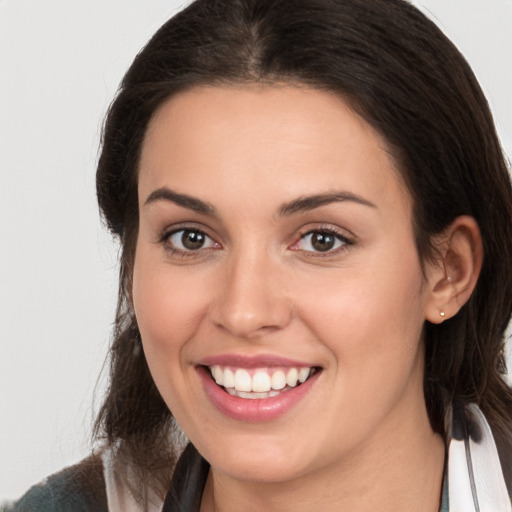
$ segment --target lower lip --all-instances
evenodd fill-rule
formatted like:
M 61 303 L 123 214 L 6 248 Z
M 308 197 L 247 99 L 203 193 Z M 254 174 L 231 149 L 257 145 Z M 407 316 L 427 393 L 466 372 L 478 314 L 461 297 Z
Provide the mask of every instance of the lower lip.
M 198 367 L 197 369 L 206 393 L 210 399 L 220 412 L 229 417 L 238 421 L 257 422 L 271 421 L 285 414 L 307 395 L 316 381 L 321 372 L 317 372 L 305 382 L 297 386 L 274 397 L 259 399 L 246 399 L 231 395 L 213 381 L 208 369 L 204 367 Z

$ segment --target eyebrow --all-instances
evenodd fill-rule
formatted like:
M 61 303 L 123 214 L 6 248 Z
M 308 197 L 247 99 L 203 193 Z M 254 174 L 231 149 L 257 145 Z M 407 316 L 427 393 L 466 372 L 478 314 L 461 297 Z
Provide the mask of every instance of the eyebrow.
M 278 217 L 289 216 L 301 212 L 312 210 L 328 204 L 347 201 L 374 208 L 377 208 L 376 205 L 358 195 L 348 192 L 336 192 L 332 193 L 325 193 L 307 196 L 302 196 L 289 202 L 282 204 L 278 210 Z M 201 214 L 213 216 L 217 216 L 217 211 L 212 204 L 189 195 L 176 192 L 166 187 L 162 187 L 154 191 L 149 195 L 144 203 L 144 207 L 149 205 L 158 201 L 168 201 Z
M 152 192 L 147 198 L 144 203 L 144 207 L 149 205 L 158 201 L 166 201 L 171 202 L 177 205 L 205 215 L 215 216 L 217 212 L 214 206 L 210 203 L 191 196 L 174 191 L 166 187 L 162 187 Z
M 308 196 L 303 196 L 284 204 L 279 208 L 278 213 L 279 216 L 289 216 L 297 213 L 311 210 L 329 204 L 339 202 L 344 202 L 348 201 L 373 208 L 377 208 L 376 205 L 360 196 L 352 193 L 343 191 L 343 192 L 324 193 Z

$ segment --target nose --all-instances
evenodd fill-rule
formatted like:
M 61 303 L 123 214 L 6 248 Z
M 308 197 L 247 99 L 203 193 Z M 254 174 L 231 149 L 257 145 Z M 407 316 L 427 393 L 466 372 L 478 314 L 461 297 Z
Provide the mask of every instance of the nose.
M 293 316 L 291 304 L 286 295 L 285 285 L 283 287 L 282 272 L 278 265 L 265 255 L 255 254 L 251 255 L 230 258 L 222 275 L 222 281 L 211 310 L 211 319 L 216 326 L 239 338 L 249 339 L 253 340 L 283 328 L 289 324 Z

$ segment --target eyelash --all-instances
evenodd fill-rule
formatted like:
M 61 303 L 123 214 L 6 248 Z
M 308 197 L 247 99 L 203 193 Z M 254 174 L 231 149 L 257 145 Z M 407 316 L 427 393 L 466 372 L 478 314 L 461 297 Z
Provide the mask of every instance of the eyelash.
M 349 246 L 354 245 L 354 241 L 350 239 L 332 227 L 318 227 L 320 228 L 311 229 L 307 231 L 300 233 L 300 239 L 292 245 L 291 249 L 293 250 L 300 251 L 301 249 L 296 247 L 307 238 L 315 234 L 320 234 L 324 236 L 331 236 L 335 238 L 334 244 L 341 242 L 340 246 L 328 249 L 324 251 L 307 250 L 301 250 L 307 257 L 316 258 L 327 258 L 337 254 L 341 251 L 346 251 Z
M 205 231 L 197 228 L 185 226 L 164 232 L 159 239 L 159 243 L 163 245 L 165 250 L 169 252 L 174 256 L 185 258 L 190 257 L 197 257 L 200 250 L 218 249 L 222 246 L 213 240 Z M 181 238 L 182 240 L 185 233 L 192 233 L 204 237 L 207 241 L 209 240 L 212 245 L 208 247 L 201 246 L 195 250 L 186 248 L 182 249 L 176 247 L 176 244 L 171 242 L 171 238 L 179 234 L 182 233 Z
M 303 253 L 306 257 L 315 258 L 327 258 L 346 250 L 348 246 L 354 245 L 354 241 L 348 238 L 332 227 L 320 227 L 300 233 L 299 239 L 290 246 L 291 250 Z M 199 252 L 203 250 L 219 249 L 222 246 L 217 242 L 204 231 L 194 227 L 183 226 L 163 233 L 159 238 L 159 243 L 163 245 L 165 250 L 169 252 L 174 256 L 185 258 L 190 257 L 197 257 Z M 334 244 L 341 242 L 340 246 L 328 249 L 324 251 L 306 250 L 301 249 L 298 245 L 308 237 L 315 234 L 320 234 L 324 236 L 331 236 L 335 239 Z M 201 246 L 196 249 L 177 248 L 175 243 L 171 243 L 171 238 L 176 235 L 182 233 L 181 240 L 187 232 L 204 237 L 211 244 L 207 247 Z

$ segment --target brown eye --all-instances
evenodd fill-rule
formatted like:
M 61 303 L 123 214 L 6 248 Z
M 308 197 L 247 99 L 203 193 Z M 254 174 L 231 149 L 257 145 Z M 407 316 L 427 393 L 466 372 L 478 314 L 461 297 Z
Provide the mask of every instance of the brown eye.
M 314 230 L 302 235 L 298 244 L 296 244 L 295 249 L 301 250 L 307 252 L 325 253 L 332 252 L 346 245 L 351 245 L 351 241 L 339 234 L 333 231 L 327 230 Z
M 169 234 L 166 238 L 166 245 L 177 251 L 186 252 L 195 251 L 208 248 L 214 248 L 218 246 L 210 237 L 200 230 L 194 229 L 181 229 Z
M 329 250 L 333 248 L 335 244 L 336 240 L 335 236 L 330 233 L 318 232 L 314 232 L 311 236 L 311 244 L 314 249 L 320 252 L 324 252 Z
M 205 242 L 205 236 L 203 233 L 196 231 L 184 230 L 181 238 L 181 242 L 184 247 L 189 250 L 193 250 L 201 248 Z

